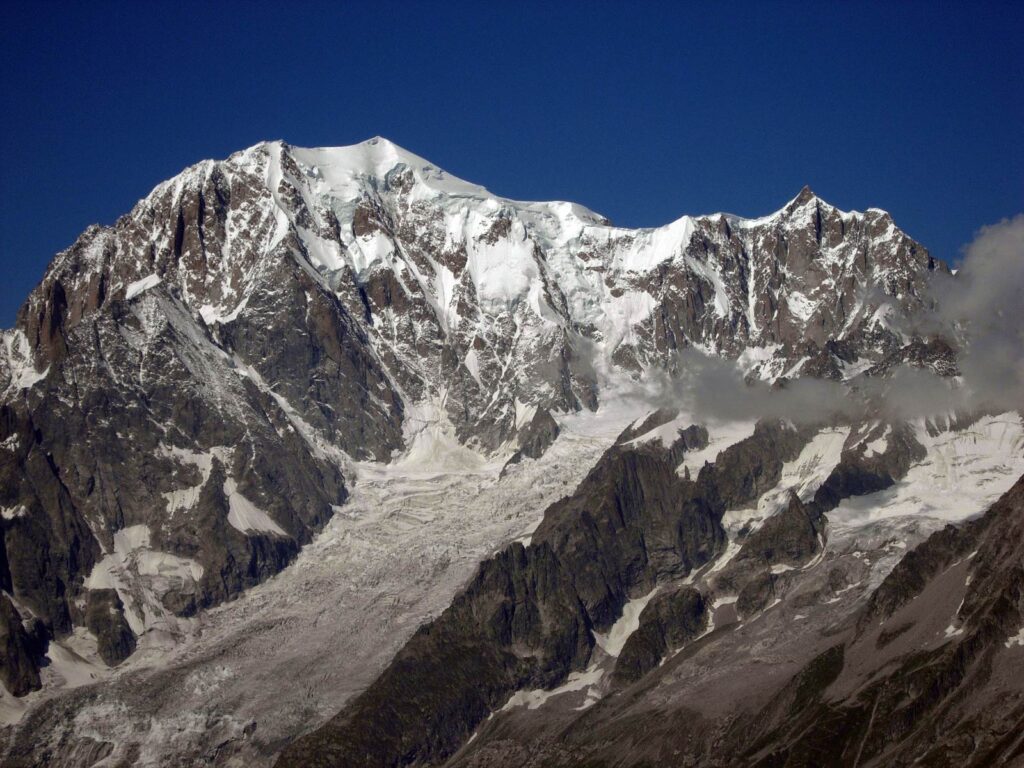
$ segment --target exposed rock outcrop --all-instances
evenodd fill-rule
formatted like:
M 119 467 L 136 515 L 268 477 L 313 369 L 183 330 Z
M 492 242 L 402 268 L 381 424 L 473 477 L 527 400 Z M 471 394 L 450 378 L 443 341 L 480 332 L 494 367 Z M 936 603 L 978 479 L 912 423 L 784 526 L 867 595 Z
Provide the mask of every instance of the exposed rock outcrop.
M 906 554 L 852 615 L 821 627 L 813 639 L 787 644 L 789 651 L 805 648 L 798 665 L 776 657 L 766 664 L 764 645 L 754 649 L 750 659 L 737 659 L 740 649 L 700 656 L 693 671 L 684 672 L 686 661 L 653 668 L 627 687 L 582 712 L 568 706 L 486 731 L 454 764 L 475 767 L 545 765 L 561 766 L 685 764 L 712 768 L 832 765 L 843 767 L 932 765 L 936 767 L 1014 765 L 1022 758 L 1021 723 L 1024 688 L 1018 671 L 1024 648 L 1024 482 L 1023 478 L 981 517 L 937 532 Z M 655 659 L 661 646 L 656 595 L 641 614 L 640 628 L 628 639 L 617 666 L 623 666 L 630 646 L 655 648 L 643 657 Z M 751 602 L 762 602 L 774 578 L 766 570 L 749 584 Z M 845 582 L 832 570 L 824 581 L 836 587 Z M 706 667 L 710 658 L 726 669 Z
M 93 589 L 88 592 L 84 621 L 86 628 L 97 638 L 97 647 L 100 657 L 110 666 L 115 666 L 133 653 L 136 647 L 136 638 L 126 620 L 124 613 L 124 606 L 116 591 L 112 589 Z
M 54 260 L 19 312 L 15 329 L 0 334 L 0 505 L 6 510 L 0 554 L 5 590 L 57 640 L 84 626 L 92 589 L 114 589 L 126 620 L 144 634 L 148 615 L 172 620 L 228 599 L 282 569 L 345 501 L 347 458 L 386 461 L 406 447 L 405 438 L 429 420 L 486 453 L 516 440 L 520 457 L 538 457 L 558 433 L 551 413 L 598 407 L 599 370 L 622 368 L 636 376 L 675 365 L 677 351 L 692 345 L 734 358 L 750 347 L 771 348 L 748 373 L 770 380 L 792 372 L 813 345 L 844 365 L 929 360 L 943 352 L 931 339 L 911 347 L 876 316 L 884 299 L 886 311 L 909 317 L 921 309 L 929 275 L 946 269 L 880 211 L 844 214 L 806 189 L 777 213 L 754 221 L 726 215 L 685 217 L 656 232 L 615 228 L 602 216 L 568 203 L 517 203 L 447 175 L 423 159 L 379 138 L 352 147 L 312 150 L 265 142 L 220 161 L 203 161 L 159 186 L 110 227 L 92 226 Z M 712 533 L 716 501 L 693 501 L 684 516 L 700 535 L 658 529 L 645 582 L 666 570 L 691 568 L 721 544 Z M 717 489 L 725 504 L 756 491 L 772 479 L 753 466 Z M 103 642 L 110 660 L 120 657 L 128 646 L 121 627 Z M 174 575 L 166 581 L 144 571 L 151 557 L 164 557 Z M 537 410 L 524 430 L 516 421 L 524 406 Z M 677 443 L 676 459 L 693 441 Z
M 747 503 L 779 480 L 783 463 L 796 455 L 809 436 L 784 422 L 759 422 L 752 436 L 726 449 L 692 481 L 679 477 L 670 450 L 613 444 L 572 495 L 549 507 L 525 551 L 518 543 L 484 564 L 475 580 L 441 618 L 421 629 L 373 686 L 327 724 L 285 749 L 277 765 L 400 766 L 415 762 L 438 763 L 449 757 L 510 694 L 526 685 L 549 688 L 563 682 L 570 671 L 587 665 L 593 643 L 588 630 L 606 631 L 617 620 L 627 599 L 647 593 L 661 581 L 676 581 L 713 559 L 726 544 L 720 520 L 728 502 Z M 500 629 L 517 617 L 545 616 L 548 609 L 538 594 L 505 587 L 503 594 L 515 597 L 515 611 L 505 607 L 489 590 L 480 588 L 515 563 L 538 560 L 557 575 L 559 600 L 579 608 L 568 612 L 566 622 L 552 624 L 543 649 L 520 640 L 519 656 L 528 656 L 551 674 L 516 677 L 502 655 L 515 634 L 502 629 L 497 640 L 479 646 L 479 621 Z M 671 590 L 649 614 L 652 648 L 636 647 L 623 668 L 622 681 L 648 670 L 659 643 L 675 644 L 695 635 L 707 612 L 701 597 L 686 590 Z M 455 650 L 478 666 L 464 671 L 465 662 L 447 658 Z M 560 649 L 557 664 L 549 660 L 547 648 Z M 437 711 L 449 718 L 443 725 L 434 721 Z M 477 623 L 455 619 L 469 612 Z M 411 675 L 416 675 L 415 695 L 408 686 Z
M 656 667 L 670 650 L 676 650 L 699 635 L 707 625 L 709 608 L 700 592 L 689 586 L 678 586 L 663 592 L 659 592 L 644 609 L 640 616 L 638 629 L 628 637 L 616 661 L 612 676 L 612 686 L 625 685 L 636 681 Z
M 592 645 L 589 619 L 572 586 L 572 577 L 547 545 L 525 547 L 516 544 L 483 564 L 473 582 L 437 620 L 419 629 L 377 681 L 341 714 L 319 730 L 289 747 L 279 760 L 279 765 L 326 766 L 383 766 L 437 763 L 454 752 L 483 720 L 520 687 L 549 687 L 586 664 Z
M 560 432 L 558 424 L 546 409 L 538 409 L 527 425 L 518 432 L 517 443 L 517 449 L 507 462 L 503 471 L 510 465 L 518 463 L 525 458 L 534 459 L 539 459 L 557 438 Z
M 40 687 L 39 667 L 45 647 L 45 638 L 42 625 L 38 622 L 26 621 L 20 614 L 6 594 L 0 594 L 0 650 L 3 654 L 0 658 L 0 679 L 9 692 L 16 696 L 22 696 Z

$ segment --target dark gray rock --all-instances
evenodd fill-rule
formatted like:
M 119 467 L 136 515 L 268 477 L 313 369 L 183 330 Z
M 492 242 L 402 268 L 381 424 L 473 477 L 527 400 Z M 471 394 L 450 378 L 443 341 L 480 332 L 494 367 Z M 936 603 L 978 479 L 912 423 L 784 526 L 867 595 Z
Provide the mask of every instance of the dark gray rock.
M 510 693 L 522 687 L 550 687 L 587 663 L 593 642 L 586 612 L 575 594 L 570 575 L 547 545 L 524 547 L 516 544 L 483 564 L 475 579 L 439 618 L 418 631 L 371 687 L 326 725 L 286 748 L 278 760 L 278 766 L 391 766 L 440 763 L 460 746 L 484 719 L 507 699 Z
M 662 407 L 651 413 L 638 424 L 633 424 L 627 427 L 616 439 L 616 444 L 623 444 L 631 441 L 659 427 L 672 421 L 678 417 L 678 409 Z
M 560 432 L 558 424 L 546 409 L 538 408 L 530 422 L 518 432 L 517 439 L 518 447 L 514 454 L 510 457 L 502 471 L 503 473 L 508 466 L 520 462 L 525 458 L 536 459 L 540 458 L 557 438 Z
M 1008 684 L 995 678 L 996 655 L 1006 650 L 1005 639 L 1017 631 L 1024 616 L 1021 563 L 1024 550 L 1024 482 L 1023 478 L 982 517 L 957 528 L 950 526 L 934 534 L 901 560 L 871 596 L 856 620 L 857 634 L 844 651 L 841 645 L 806 665 L 770 706 L 735 725 L 736 742 L 748 745 L 748 764 L 757 766 L 806 764 L 817 754 L 841 755 L 840 765 L 872 764 L 949 766 L 1015 764 L 1020 756 L 1019 742 L 1020 700 L 1012 695 L 992 696 L 992 690 Z M 970 584 L 958 615 L 963 632 L 942 644 L 927 643 L 921 635 L 902 652 L 888 649 L 899 645 L 901 636 L 915 629 L 912 621 L 889 627 L 885 620 L 920 597 L 955 563 L 969 562 Z M 859 675 L 868 682 L 853 693 L 842 697 L 821 695 L 852 657 L 873 659 L 883 648 L 888 654 Z
M 787 658 L 773 657 L 771 665 L 777 674 L 765 673 L 761 646 L 732 645 L 731 654 L 754 657 L 731 675 L 722 671 L 737 659 L 712 650 L 690 666 L 686 654 L 649 684 L 646 680 L 609 696 L 582 712 L 551 706 L 544 714 L 506 718 L 484 730 L 454 765 L 487 768 L 511 766 L 609 766 L 689 765 L 710 768 L 769 768 L 828 765 L 850 768 L 869 765 L 903 766 L 924 765 L 949 768 L 1015 765 L 1020 761 L 1021 683 L 1019 672 L 1020 648 L 1012 641 L 1024 620 L 1024 551 L 1024 482 L 1024 477 L 981 518 L 937 532 L 908 554 L 852 616 L 829 619 L 814 629 L 806 626 L 807 641 L 787 643 Z M 955 617 L 959 633 L 944 637 L 932 613 L 952 586 L 959 588 L 969 578 L 964 599 Z M 748 586 L 752 610 L 771 596 L 772 575 L 766 570 Z M 844 580 L 827 578 L 835 588 Z
M 780 565 L 798 566 L 808 562 L 821 548 L 819 537 L 824 525 L 820 518 L 812 519 L 810 512 L 794 493 L 790 493 L 789 503 L 786 508 L 765 520 L 763 524 L 747 537 L 735 558 L 738 567 L 750 567 Z
M 45 646 L 45 642 L 41 624 L 37 624 L 26 630 L 25 621 L 6 594 L 0 593 L 0 663 L 0 680 L 12 695 L 22 696 L 41 687 L 39 671 Z
M 883 376 L 901 365 L 930 370 L 939 376 L 948 377 L 960 375 L 955 349 L 944 338 L 928 338 L 914 337 L 911 342 L 897 349 L 892 350 L 864 373 L 868 376 Z
M 699 635 L 707 625 L 709 608 L 700 592 L 692 587 L 680 586 L 656 594 L 641 613 L 637 630 L 629 636 L 619 654 L 612 673 L 612 685 L 616 687 L 629 684 L 638 680 L 660 664 L 669 650 L 677 650 Z
M 601 630 L 612 625 L 627 598 L 647 592 L 660 580 L 681 577 L 712 559 L 724 547 L 725 535 L 720 523 L 722 508 L 712 485 L 683 481 L 665 456 L 614 445 L 590 472 L 573 495 L 551 505 L 533 536 L 533 543 L 547 543 L 557 552 L 573 575 L 575 586 L 595 625 Z
M 372 686 L 328 723 L 285 749 L 277 765 L 393 766 L 440 763 L 456 751 L 483 720 L 515 691 L 525 687 L 552 687 L 564 681 L 570 670 L 583 668 L 590 661 L 591 629 L 606 631 L 620 615 L 626 600 L 650 591 L 657 583 L 678 580 L 713 559 L 726 545 L 720 520 L 729 500 L 746 503 L 777 482 L 784 462 L 796 456 L 809 435 L 781 422 L 759 423 L 752 436 L 720 453 L 714 465 L 705 466 L 696 481 L 679 478 L 669 449 L 613 444 L 570 496 L 548 507 L 528 549 L 516 544 L 483 564 L 476 578 L 439 619 L 421 628 Z M 674 645 L 694 636 L 707 618 L 703 598 L 685 589 L 673 589 L 657 602 L 649 617 L 652 649 L 635 648 L 622 670 L 623 681 L 648 671 L 660 643 Z M 707 441 L 706 430 L 683 431 L 681 441 Z M 538 588 L 519 586 L 528 574 L 527 586 L 537 579 Z
M 279 571 L 332 515 L 332 505 L 342 503 L 348 494 L 337 465 L 318 453 L 292 425 L 287 410 L 252 379 L 242 375 L 208 335 L 198 331 L 177 300 L 157 287 L 129 303 L 115 299 L 64 333 L 65 347 L 52 375 L 23 398 L 0 405 L 0 441 L 11 447 L 0 451 L 0 504 L 23 512 L 2 523 L 3 577 L 16 599 L 42 621 L 51 635 L 61 638 L 86 619 L 80 606 L 89 602 L 84 582 L 102 556 L 100 541 L 110 553 L 116 531 L 139 524 L 148 527 L 150 548 L 194 560 L 205 572 L 200 583 L 180 582 L 159 597 L 168 610 L 183 615 L 225 599 Z M 225 484 L 229 474 L 244 497 L 264 510 L 287 535 L 282 537 L 240 532 L 229 524 Z M 197 501 L 186 509 L 169 511 L 166 493 L 201 486 Z M 221 450 L 230 467 L 211 457 L 209 478 L 174 451 L 198 456 Z M 111 659 L 124 652 L 111 648 Z
M 927 452 L 916 438 L 912 426 L 899 422 L 888 424 L 880 422 L 870 427 L 859 426 L 852 432 L 842 453 L 840 462 L 816 492 L 813 501 L 809 506 L 812 518 L 816 518 L 834 508 L 844 498 L 866 494 L 885 489 L 904 476 L 913 464 L 924 459 Z M 866 455 L 864 445 L 888 430 L 886 449 L 880 454 Z
M 136 638 L 125 619 L 123 603 L 114 589 L 94 589 L 87 592 L 84 624 L 97 639 L 98 653 L 108 666 L 115 666 L 132 654 L 136 647 Z
M 262 144 L 221 162 L 203 161 L 154 191 L 111 227 L 91 227 L 54 260 L 17 315 L 18 360 L 0 343 L 0 505 L 23 512 L 1 524 L 0 585 L 56 639 L 86 621 L 87 578 L 124 528 L 146 525 L 151 549 L 194 560 L 204 575 L 180 580 L 155 597 L 163 608 L 182 616 L 227 599 L 283 568 L 348 497 L 339 453 L 385 461 L 401 448 L 407 406 L 443 394 L 443 406 L 460 440 L 489 452 L 517 438 L 522 456 L 541 455 L 558 431 L 549 413 L 598 407 L 593 345 L 602 340 L 599 328 L 575 315 L 532 216 L 508 202 L 487 213 L 488 227 L 453 244 L 444 212 L 418 194 L 422 180 L 406 162 L 366 181 L 346 213 L 320 194 L 316 174 L 287 143 Z M 835 377 L 841 363 L 884 359 L 936 366 L 949 355 L 929 339 L 893 357 L 899 341 L 867 317 L 849 315 L 861 298 L 881 291 L 903 317 L 920 310 L 929 273 L 946 269 L 878 210 L 846 217 L 806 189 L 778 214 L 741 228 L 728 216 L 699 217 L 679 256 L 638 275 L 616 274 L 612 266 L 635 233 L 582 231 L 570 254 L 602 277 L 611 293 L 647 290 L 655 306 L 610 358 L 638 375 L 654 366 L 672 369 L 679 350 L 695 344 L 735 357 L 748 345 L 778 344 L 781 369 L 814 351 L 811 373 Z M 760 427 L 753 443 L 725 452 L 708 475 L 681 481 L 672 473 L 685 453 L 708 439 L 692 426 L 661 456 L 653 449 L 610 458 L 576 501 L 555 512 L 543 532 L 566 567 L 579 571 L 577 587 L 592 620 L 605 626 L 629 594 L 698 567 L 720 550 L 724 539 L 718 519 L 726 506 L 746 503 L 772 484 L 800 438 L 780 428 Z M 544 313 L 524 301 L 485 307 L 468 265 L 471 246 L 512 240 L 531 243 L 530 264 Z M 879 462 L 852 460 L 826 489 L 833 496 L 875 486 L 898 470 L 899 456 Z M 228 483 L 272 520 L 272 531 L 240 531 L 229 523 Z M 379 238 L 396 258 L 362 269 L 352 239 Z M 795 295 L 826 295 L 807 322 L 788 305 Z M 14 368 L 35 369 L 43 379 L 27 390 L 14 386 Z M 537 406 L 537 418 L 516 433 L 516 403 Z M 107 627 L 111 659 L 124 652 L 120 630 Z M 450 307 L 439 308 L 435 288 L 443 281 L 451 288 Z M 188 496 L 187 508 L 167 509 L 174 494 Z M 132 588 L 155 588 L 135 573 Z M 819 513 L 832 501 L 815 499 Z M 720 284 L 707 276 L 714 265 Z

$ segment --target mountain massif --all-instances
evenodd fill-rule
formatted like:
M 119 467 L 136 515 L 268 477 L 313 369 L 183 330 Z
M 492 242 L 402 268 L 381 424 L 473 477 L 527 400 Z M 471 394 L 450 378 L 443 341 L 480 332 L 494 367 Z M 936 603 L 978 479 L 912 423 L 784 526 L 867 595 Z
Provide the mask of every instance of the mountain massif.
M 879 407 L 875 383 L 911 367 L 956 387 L 960 372 L 956 338 L 935 328 L 930 280 L 951 271 L 878 209 L 844 213 L 805 189 L 775 213 L 755 220 L 725 214 L 685 217 L 659 229 L 625 229 L 576 204 L 507 201 L 379 138 L 349 147 L 306 150 L 275 141 L 194 166 L 161 185 L 111 227 L 92 227 L 54 261 L 0 341 L 0 676 L 7 765 L 560 766 L 639 765 L 1010 765 L 1023 758 L 1024 682 L 1012 670 L 1024 659 L 1023 426 L 1019 412 L 990 407 L 918 417 Z M 725 361 L 758 392 L 792 392 L 801 381 L 823 382 L 860 406 L 793 413 L 694 412 L 684 394 L 692 354 Z

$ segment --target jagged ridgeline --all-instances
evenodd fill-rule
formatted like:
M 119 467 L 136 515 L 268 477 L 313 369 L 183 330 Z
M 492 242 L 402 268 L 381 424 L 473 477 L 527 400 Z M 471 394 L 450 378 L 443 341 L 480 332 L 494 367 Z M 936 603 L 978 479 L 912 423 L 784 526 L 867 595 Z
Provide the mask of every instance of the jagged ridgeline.
M 566 412 L 599 406 L 599 370 L 612 368 L 635 373 L 670 362 L 673 351 L 691 345 L 734 357 L 756 348 L 755 372 L 768 377 L 812 372 L 836 377 L 878 362 L 902 347 L 889 319 L 917 309 L 929 270 L 945 269 L 880 211 L 845 214 L 805 190 L 776 214 L 756 221 L 721 215 L 682 219 L 656 230 L 624 230 L 576 204 L 510 202 L 459 180 L 380 138 L 353 147 L 313 150 L 263 143 L 220 162 L 203 162 L 157 188 L 112 227 L 93 227 L 56 259 L 4 338 L 0 377 L 5 591 L 15 602 L 5 615 L 37 620 L 19 648 L 35 648 L 90 623 L 100 638 L 104 658 L 116 662 L 132 651 L 135 636 L 234 595 L 282 568 L 347 498 L 340 455 L 384 461 L 403 448 L 409 409 L 430 402 L 466 443 L 489 452 L 516 438 L 526 412 Z M 28 650 L 7 681 L 20 692 L 38 685 Z
M 929 279 L 950 271 L 877 209 L 843 213 L 805 189 L 776 213 L 753 220 L 730 215 L 685 216 L 659 229 L 625 229 L 574 203 L 510 201 L 457 178 L 381 138 L 350 147 L 305 150 L 274 141 L 195 166 L 162 184 L 111 227 L 92 227 L 54 261 L 0 341 L 0 628 L 8 761 L 28 765 L 73 754 L 145 765 L 240 760 L 249 764 L 346 765 L 664 764 L 665 754 L 638 750 L 632 763 L 610 747 L 641 718 L 633 705 L 664 715 L 680 739 L 692 713 L 664 703 L 695 691 L 690 682 L 647 696 L 713 637 L 731 675 L 751 675 L 741 638 L 783 615 L 814 627 L 764 679 L 758 707 L 790 690 L 808 724 L 840 717 L 818 684 L 840 674 L 868 632 L 851 618 L 897 561 L 886 534 L 909 549 L 946 521 L 980 514 L 1021 474 L 1019 415 L 974 412 L 927 422 L 885 417 L 725 420 L 622 400 L 680 372 L 680 352 L 694 350 L 735 362 L 742 375 L 779 387 L 799 378 L 828 379 L 845 392 L 906 364 L 949 377 L 959 372 L 949 341 L 908 332 L 929 305 Z M 346 683 L 331 701 L 277 713 L 268 699 L 250 722 L 242 688 L 208 705 L 206 726 L 165 730 L 166 718 L 207 704 L 180 698 L 184 689 L 214 698 L 235 682 L 205 666 L 231 643 L 189 654 L 202 637 L 210 609 L 268 587 L 331 525 L 325 563 L 370 557 L 345 544 L 360 533 L 338 521 L 386 508 L 384 535 L 414 535 L 428 553 L 452 533 L 402 506 L 406 497 L 439 506 L 441 477 L 452 496 L 496 498 L 507 506 L 488 511 L 472 552 L 448 550 L 423 577 L 435 590 L 423 605 L 403 596 L 417 587 L 410 568 L 375 574 L 369 586 L 394 582 L 378 628 L 356 609 L 338 608 L 338 636 L 370 643 L 391 632 L 380 678 Z M 766 752 L 724 751 L 737 761 L 786 760 L 803 738 L 770 717 L 756 721 Z M 913 505 L 904 489 L 958 482 L 970 472 L 982 477 L 977 494 L 957 486 L 902 529 L 890 521 Z M 748 720 L 722 703 L 723 719 L 703 711 L 718 742 L 695 741 L 688 759 L 712 765 L 710 750 Z M 281 672 L 282 685 L 324 692 L 323 676 L 294 665 Z M 850 764 L 882 757 L 884 745 L 865 740 Z M 99 706 L 123 712 L 131 726 L 114 733 Z M 533 519 L 527 537 L 495 520 Z M 284 619 L 271 617 L 251 632 L 283 632 Z M 678 743 L 652 730 L 650 750 Z M 247 603 L 235 628 L 261 614 Z M 389 483 L 406 483 L 394 500 L 381 490 Z M 326 599 L 302 582 L 305 602 Z M 555 706 L 567 691 L 578 710 Z

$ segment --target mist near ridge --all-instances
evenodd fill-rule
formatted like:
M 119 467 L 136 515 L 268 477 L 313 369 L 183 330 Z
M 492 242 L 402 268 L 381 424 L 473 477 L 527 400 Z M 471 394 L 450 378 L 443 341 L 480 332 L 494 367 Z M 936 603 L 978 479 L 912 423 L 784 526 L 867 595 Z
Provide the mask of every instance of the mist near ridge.
M 937 312 L 946 324 L 955 326 L 959 332 L 960 362 L 965 383 L 971 397 L 978 401 L 999 403 L 1009 408 L 1024 408 L 1024 213 L 981 229 L 974 241 L 965 248 L 963 264 L 955 277 L 936 280 L 933 290 L 937 304 Z
M 646 401 L 653 408 L 676 408 L 700 417 L 724 420 L 789 419 L 802 424 L 836 418 L 906 420 L 942 416 L 955 412 L 1024 410 L 1024 213 L 981 229 L 973 241 L 964 248 L 964 258 L 955 275 L 935 272 L 925 301 L 929 307 L 902 329 L 907 335 L 938 336 L 949 342 L 957 353 L 960 377 L 944 378 L 929 370 L 902 365 L 883 376 L 861 377 L 853 384 L 821 379 L 794 379 L 772 386 L 762 381 L 748 381 L 735 361 L 708 355 L 692 348 L 679 351 L 673 373 L 652 369 L 644 383 L 625 395 Z

